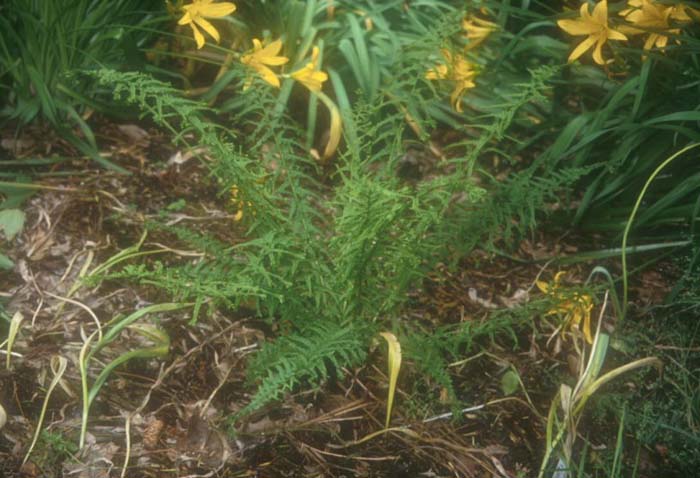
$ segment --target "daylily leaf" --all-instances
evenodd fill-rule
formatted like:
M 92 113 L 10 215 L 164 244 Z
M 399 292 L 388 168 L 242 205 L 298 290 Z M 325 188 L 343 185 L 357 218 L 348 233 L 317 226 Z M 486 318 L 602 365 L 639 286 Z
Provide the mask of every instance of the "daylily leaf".
M 56 355 L 51 358 L 50 366 L 53 377 L 51 382 L 47 390 L 41 410 L 38 423 L 36 425 L 35 433 L 32 441 L 23 461 L 23 463 L 26 463 L 38 440 L 40 434 L 42 430 L 42 426 L 51 394 L 62 378 L 67 367 L 68 362 L 65 357 Z
M 385 428 L 389 427 L 393 403 L 397 380 L 401 364 L 401 346 L 394 334 L 388 332 L 384 332 L 380 334 L 388 343 L 388 355 L 389 377 L 389 390 L 388 394 L 386 418 Z

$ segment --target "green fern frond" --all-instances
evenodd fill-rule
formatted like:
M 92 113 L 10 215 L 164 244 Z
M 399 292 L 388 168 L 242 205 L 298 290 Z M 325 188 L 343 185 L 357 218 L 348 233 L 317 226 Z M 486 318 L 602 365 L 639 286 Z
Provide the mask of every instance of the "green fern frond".
M 353 323 L 341 324 L 328 320 L 317 320 L 310 323 L 306 329 L 279 338 L 274 342 L 266 344 L 259 353 L 255 355 L 248 367 L 249 378 L 264 377 L 258 387 L 255 395 L 251 401 L 237 416 L 241 416 L 281 397 L 283 393 L 290 390 L 304 380 L 317 384 L 327 379 L 333 373 L 342 377 L 342 368 L 356 365 L 362 362 L 366 356 L 368 341 L 373 332 L 371 327 L 361 327 Z

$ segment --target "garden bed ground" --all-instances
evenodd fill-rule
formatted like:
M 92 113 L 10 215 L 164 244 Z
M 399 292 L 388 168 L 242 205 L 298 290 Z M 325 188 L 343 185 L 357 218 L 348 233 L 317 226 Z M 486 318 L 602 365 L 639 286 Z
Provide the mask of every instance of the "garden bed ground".
M 219 197 L 201 161 L 171 146 L 168 136 L 146 126 L 102 124 L 95 130 L 111 160 L 130 170 L 130 176 L 107 172 L 74 157 L 70 147 L 42 129 L 30 130 L 15 139 L 11 131 L 3 132 L 3 153 L 22 158 L 62 155 L 66 161 L 34 171 L 42 174 L 34 183 L 42 187 L 27 201 L 25 228 L 7 254 L 15 261 L 14 271 L 0 276 L 0 290 L 7 299 L 7 311 L 21 311 L 25 318 L 14 351 L 11 370 L 0 371 L 0 401 L 8 413 L 8 423 L 0 432 L 0 475 L 30 477 L 70 476 L 79 478 L 119 476 L 127 453 L 126 426 L 130 427 L 129 461 L 126 476 L 152 477 L 183 476 L 478 476 L 535 477 L 543 454 L 546 415 L 559 383 L 577 369 L 567 341 L 556 351 L 547 323 L 535 320 L 532 327 L 517 327 L 476 344 L 470 354 L 450 365 L 458 396 L 469 408 L 454 420 L 441 388 L 413 373 L 410 363 L 404 365 L 391 425 L 403 428 L 362 441 L 383 428 L 387 387 L 385 355 L 378 341 L 364 367 L 350 370 L 320 387 L 296 391 L 236 424 L 237 436 L 228 436 L 225 418 L 245 406 L 256 386 L 245 380 L 246 359 L 264 341 L 281 332 L 244 311 L 215 310 L 190 325 L 188 313 L 175 311 L 158 316 L 170 339 L 170 354 L 161 360 L 134 360 L 116 370 L 100 393 L 91 411 L 86 448 L 79 453 L 76 447 L 80 426 L 80 378 L 76 364 L 86 331 L 93 328 L 92 312 L 103 323 L 147 305 L 172 300 L 153 288 L 110 281 L 73 290 L 84 267 L 97 265 L 139 241 L 148 218 L 157 217 L 172 223 L 196 224 L 225 242 L 235 243 L 244 232 L 227 197 Z M 550 278 L 557 269 L 544 258 L 576 252 L 580 238 L 535 237 L 523 242 L 510 258 L 479 250 L 455 267 L 438 267 L 414 297 L 405 317 L 428 327 L 464 321 L 486 321 L 494 309 L 517 308 L 538 292 L 533 283 L 541 273 Z M 51 397 L 39 442 L 25 464 L 21 463 L 35 429 L 51 375 L 50 358 L 57 354 L 68 358 L 67 372 Z M 636 297 L 641 307 L 660 303 L 674 274 L 671 270 L 637 275 Z M 202 253 L 184 249 L 171 235 L 150 231 L 141 250 L 161 252 L 159 256 L 195 260 Z M 595 454 L 614 446 L 618 423 L 592 424 L 580 432 Z M 667 457 L 661 442 L 656 448 L 640 447 L 638 476 L 659 476 Z M 500 379 L 509 367 L 515 367 L 526 390 L 505 396 Z M 141 336 L 127 332 L 115 344 L 113 354 L 140 347 Z M 568 269 L 573 277 L 585 277 L 584 267 Z M 654 384 L 633 385 L 641 390 Z

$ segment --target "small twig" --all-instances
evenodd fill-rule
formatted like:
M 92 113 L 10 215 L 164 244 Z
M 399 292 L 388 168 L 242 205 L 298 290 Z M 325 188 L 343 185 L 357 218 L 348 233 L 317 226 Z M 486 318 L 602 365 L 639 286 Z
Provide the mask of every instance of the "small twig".
M 391 455 L 380 457 L 372 457 L 358 456 L 344 455 L 321 450 L 311 446 L 305 443 L 301 443 L 302 447 L 305 447 L 310 449 L 317 453 L 321 454 L 340 458 L 347 459 L 362 461 L 391 461 L 396 460 L 400 457 Z
M 79 307 L 88 312 L 88 313 L 93 319 L 97 327 L 98 337 L 98 342 L 102 340 L 102 327 L 99 320 L 92 310 L 87 306 L 80 302 L 69 298 L 59 296 L 49 292 L 45 291 L 44 293 L 49 296 L 60 300 L 66 302 L 70 303 Z
M 214 397 L 225 384 L 230 374 L 234 367 L 233 365 L 229 365 L 228 369 L 224 375 L 220 380 L 218 384 L 209 396 L 204 404 L 200 410 L 200 416 L 205 417 L 206 410 L 208 409 Z
M 428 418 L 423 420 L 422 423 L 427 423 L 432 422 L 437 420 L 450 418 L 453 416 L 453 412 L 448 412 Z M 460 410 L 460 414 L 462 414 L 474 411 L 480 410 L 486 407 L 487 403 L 475 406 L 466 408 Z
M 681 347 L 669 345 L 655 345 L 655 348 L 662 350 L 685 351 L 686 352 L 700 352 L 700 347 Z
M 22 183 L 14 182 L 0 181 L 0 187 L 4 186 L 9 187 L 16 189 L 42 190 L 46 190 L 60 192 L 71 193 L 86 192 L 83 190 L 74 188 L 64 187 L 57 187 L 31 183 Z
M 35 324 L 36 319 L 40 311 L 43 306 L 44 301 L 43 297 L 40 296 L 39 304 L 38 305 L 32 317 L 31 322 L 31 327 L 33 328 Z

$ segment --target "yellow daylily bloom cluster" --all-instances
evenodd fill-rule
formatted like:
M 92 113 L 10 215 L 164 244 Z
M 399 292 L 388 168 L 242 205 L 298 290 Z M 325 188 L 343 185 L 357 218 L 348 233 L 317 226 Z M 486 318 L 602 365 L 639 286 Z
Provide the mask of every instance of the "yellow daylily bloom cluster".
M 191 4 L 178 7 L 185 13 L 178 21 L 178 25 L 190 25 L 199 50 L 207 43 L 200 28 L 210 35 L 216 42 L 220 42 L 220 35 L 216 28 L 206 19 L 224 17 L 236 11 L 236 4 L 229 2 L 222 2 L 216 3 L 212 0 L 193 0 Z M 253 38 L 253 50 L 240 56 L 240 61 L 254 70 L 261 76 L 264 81 L 273 86 L 280 88 L 279 75 L 272 70 L 270 66 L 280 66 L 290 62 L 287 57 L 280 55 L 283 46 L 282 41 L 278 39 L 264 46 L 260 39 Z M 319 51 L 318 47 L 313 47 L 311 58 L 303 67 L 289 75 L 313 92 L 321 92 L 322 84 L 328 79 L 328 75 L 319 69 L 318 64 Z M 244 86 L 244 90 L 250 86 L 252 79 L 248 78 Z
M 653 46 L 662 49 L 668 44 L 669 35 L 676 35 L 680 33 L 680 29 L 671 27 L 672 21 L 683 22 L 692 20 L 687 11 L 693 12 L 697 16 L 698 12 L 682 4 L 671 6 L 662 4 L 649 0 L 629 0 L 627 9 L 621 11 L 620 15 L 634 26 L 624 26 L 620 29 L 631 35 L 649 33 L 644 45 L 644 50 L 650 50 Z
M 446 49 L 440 49 L 444 60 L 426 72 L 425 78 L 432 80 L 449 80 L 454 82 L 454 87 L 451 96 L 451 105 L 455 111 L 462 112 L 462 99 L 467 91 L 476 86 L 475 80 L 477 73 L 475 66 L 465 55 L 484 42 L 488 36 L 498 29 L 498 25 L 484 19 L 474 16 L 469 16 L 462 20 L 463 35 L 467 42 L 462 53 L 454 53 Z
M 224 17 L 232 13 L 236 10 L 236 4 L 229 2 L 214 3 L 213 0 L 193 0 L 192 4 L 181 6 L 182 10 L 185 12 L 178 22 L 179 25 L 189 25 L 193 31 L 194 37 L 199 50 L 205 45 L 205 39 L 198 27 L 200 27 L 213 38 L 218 43 L 221 37 L 216 29 L 206 18 L 219 18 Z
M 600 0 L 594 7 L 591 14 L 588 3 L 583 3 L 580 8 L 580 19 L 562 19 L 557 22 L 558 26 L 568 34 L 576 36 L 587 36 L 570 54 L 568 61 L 573 62 L 595 46 L 592 56 L 596 64 L 603 65 L 612 61 L 603 59 L 602 48 L 609 40 L 622 41 L 628 41 L 628 35 L 649 34 L 644 45 L 644 49 L 648 50 L 655 46 L 659 48 L 664 48 L 668 42 L 669 35 L 674 35 L 679 33 L 681 29 L 672 27 L 671 22 L 687 22 L 698 16 L 699 12 L 682 4 L 668 5 L 651 0 L 628 0 L 627 7 L 618 13 L 630 24 L 620 26 L 616 29 L 609 26 L 607 0 Z
M 299 68 L 289 74 L 281 74 L 274 71 L 272 67 L 282 66 L 289 62 L 289 58 L 280 54 L 283 47 L 282 39 L 278 39 L 265 44 L 260 39 L 252 38 L 253 49 L 240 55 L 240 62 L 256 72 L 267 83 L 277 88 L 281 86 L 280 77 L 291 78 L 303 85 L 323 101 L 330 111 L 330 125 L 329 140 L 324 151 L 323 157 L 327 158 L 333 155 L 340 141 L 342 130 L 342 124 L 340 114 L 336 106 L 331 99 L 322 93 L 323 83 L 328 80 L 328 74 L 320 69 L 319 61 L 320 51 L 318 47 L 314 46 L 310 58 Z M 181 5 L 181 0 L 174 5 L 166 0 L 166 5 L 171 13 L 179 11 L 185 12 L 178 22 L 179 25 L 189 25 L 193 32 L 194 37 L 198 50 L 206 44 L 206 40 L 200 29 L 202 29 L 217 42 L 221 41 L 218 31 L 206 18 L 222 18 L 236 11 L 236 4 L 229 2 L 216 2 L 212 0 L 192 0 L 191 4 Z M 244 90 L 250 87 L 254 78 L 248 76 L 243 86 Z M 236 220 L 240 220 L 244 211 L 240 207 Z M 230 54 L 222 70 L 234 55 Z M 238 195 L 237 190 L 231 190 L 234 198 Z
M 556 315 L 562 317 L 566 325 L 570 328 L 575 328 L 582 331 L 586 341 L 592 344 L 591 325 L 591 312 L 593 308 L 593 301 L 590 295 L 576 292 L 568 292 L 564 291 L 560 283 L 562 278 L 566 273 L 562 271 L 556 274 L 553 281 L 549 283 L 542 281 L 536 281 L 536 285 L 540 291 L 550 297 L 554 301 L 554 306 L 548 311 L 546 315 Z

